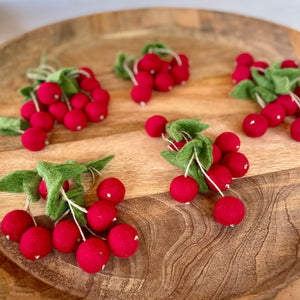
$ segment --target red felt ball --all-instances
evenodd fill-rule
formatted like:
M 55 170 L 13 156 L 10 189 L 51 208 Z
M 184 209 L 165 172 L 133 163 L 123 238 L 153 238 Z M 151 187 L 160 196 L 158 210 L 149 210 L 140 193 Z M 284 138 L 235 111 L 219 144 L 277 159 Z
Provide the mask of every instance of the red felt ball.
M 161 67 L 159 71 L 159 72 L 163 73 L 165 72 L 169 72 L 171 70 L 172 66 L 170 62 L 163 60 L 162 59 Z
M 192 177 L 188 176 L 181 175 L 176 177 L 172 180 L 172 181 L 170 185 L 170 193 L 173 199 L 181 203 L 184 203 L 192 201 L 197 195 L 199 191 L 198 183 Z
M 45 147 L 47 143 L 47 136 L 45 132 L 41 129 L 36 127 L 34 127 L 26 130 L 22 135 L 22 143 L 25 148 L 31 151 L 39 151 L 45 148 Z
M 188 57 L 184 54 L 178 54 L 179 57 L 183 66 L 187 68 L 189 68 L 189 61 Z M 176 59 L 175 58 L 174 56 L 171 62 L 171 65 L 174 66 L 178 65 L 178 63 Z
M 263 135 L 264 135 L 267 130 L 268 126 L 268 122 L 265 117 L 260 114 L 251 114 L 247 115 L 243 122 L 243 130 L 247 136 L 252 137 L 259 137 Z
M 149 72 L 152 74 L 153 74 L 159 71 L 161 66 L 161 62 L 162 62 L 160 58 L 157 54 L 153 53 L 148 53 L 143 56 L 138 63 L 138 69 L 141 70 Z
M 99 200 L 106 200 L 111 202 L 115 205 L 116 205 L 121 202 L 124 198 L 125 194 L 125 187 L 123 184 L 119 179 L 111 177 L 112 178 L 107 178 L 105 179 L 101 182 L 100 183 L 97 188 L 97 196 Z
M 43 111 L 40 111 L 33 114 L 30 119 L 30 126 L 32 127 L 36 127 L 40 128 L 46 132 L 50 132 L 53 129 L 54 125 L 54 121 L 52 116 L 48 113 Z
M 109 201 L 104 200 L 93 203 L 93 205 L 89 207 L 87 214 L 87 221 L 89 225 L 93 230 L 98 231 L 103 231 L 109 229 L 113 223 L 117 220 L 117 211 L 113 203 Z
M 280 104 L 274 103 L 269 103 L 262 109 L 261 114 L 265 117 L 268 122 L 268 126 L 271 127 L 275 127 L 279 125 L 283 122 L 286 115 L 285 110 Z
M 179 85 L 184 85 L 189 78 L 190 75 L 189 70 L 186 66 L 182 65 L 174 65 L 170 71 L 170 72 L 174 79 L 176 84 Z
M 214 216 L 217 222 L 221 224 L 226 226 L 231 225 L 236 225 L 240 223 L 243 219 L 245 214 L 245 208 L 241 200 L 237 198 L 230 196 L 226 196 L 221 198 L 220 198 L 217 202 L 214 208 Z
M 210 167 L 210 168 L 206 173 L 210 178 L 218 187 L 221 191 L 224 191 L 229 188 L 231 183 L 232 183 L 232 177 L 230 172 L 227 167 L 224 166 L 219 164 L 215 164 Z M 216 187 L 212 184 L 210 180 L 206 179 L 206 181 L 210 189 L 214 191 L 217 191 Z
M 80 110 L 72 110 L 67 112 L 64 118 L 64 124 L 67 129 L 74 131 L 79 131 L 83 129 L 87 126 L 87 118 L 85 114 Z
M 252 67 L 257 68 L 259 73 L 259 74 L 263 75 L 264 73 L 265 72 L 260 69 L 265 69 L 269 67 L 269 64 L 263 61 L 258 61 L 254 62 L 251 66 Z
M 300 97 L 300 86 L 297 86 L 294 91 L 295 94 L 299 97 Z
M 160 115 L 155 115 L 149 118 L 148 118 L 145 124 L 145 129 L 149 136 L 152 137 L 161 137 L 162 133 L 166 133 L 166 125 L 168 122 L 166 118 Z
M 151 98 L 152 94 L 152 90 L 151 88 L 147 88 L 140 86 L 134 86 L 131 91 L 131 97 L 133 100 L 133 101 L 142 105 L 145 105 Z
M 3 219 L 1 223 L 1 231 L 5 236 L 7 239 L 12 241 L 19 242 L 21 238 L 21 237 L 26 230 L 34 225 L 33 222 L 32 218 L 29 213 L 24 210 L 13 210 L 6 214 Z
M 297 63 L 293 60 L 285 60 L 283 61 L 282 62 L 280 67 L 281 69 L 288 68 L 298 68 L 298 67 Z
M 62 95 L 62 91 L 60 87 L 57 83 L 53 82 L 43 82 L 39 87 L 37 91 L 37 96 L 40 102 L 44 104 L 49 105 L 56 102 L 60 100 Z
M 182 140 L 179 142 L 178 142 L 174 140 L 173 142 L 172 140 L 172 145 L 170 142 L 169 147 L 169 148 L 174 151 L 178 151 L 181 150 L 186 143 L 186 140 L 182 139 L 184 140 Z
M 228 152 L 223 158 L 221 164 L 227 167 L 233 177 L 237 178 L 242 177 L 246 174 L 249 168 L 249 162 L 245 155 L 241 153 L 237 152 Z
M 139 71 L 135 76 L 135 78 L 139 86 L 146 88 L 148 88 L 152 89 L 154 80 L 153 79 L 152 75 L 145 71 Z
M 249 53 L 242 53 L 237 56 L 235 61 L 236 61 L 237 66 L 242 66 L 249 67 L 253 64 L 254 60 L 252 55 Z
M 236 152 L 239 150 L 240 146 L 240 140 L 238 136 L 232 132 L 223 132 L 216 138 L 215 143 L 220 149 L 223 154 L 229 152 Z
M 107 118 L 108 112 L 107 105 L 103 104 L 102 102 L 98 102 L 94 101 L 95 102 L 89 102 L 85 107 L 85 112 L 87 117 L 90 122 L 101 122 Z
M 36 112 L 37 112 L 34 102 L 31 100 L 27 102 L 21 107 L 21 114 L 23 118 L 29 121 L 32 115 Z
M 237 66 L 233 73 L 232 74 L 232 80 L 233 84 L 236 84 L 243 80 L 247 79 L 251 79 L 251 73 L 250 68 L 249 68 L 245 66 Z
M 41 197 L 46 200 L 47 198 L 47 189 L 45 180 L 42 180 L 39 185 L 39 192 Z M 63 186 L 62 186 L 65 191 L 68 191 L 69 189 L 69 183 L 67 179 L 65 182 L 64 180 Z
M 53 246 L 59 251 L 63 253 L 69 253 L 75 251 L 78 245 L 81 240 L 81 235 L 79 230 L 76 224 L 73 220 L 61 220 L 55 227 L 53 231 L 52 238 Z
M 175 85 L 175 81 L 172 75 L 168 72 L 163 72 L 165 73 L 160 72 L 156 74 L 154 78 L 154 88 L 159 91 L 163 92 L 167 92 L 171 90 Z
M 73 109 L 82 110 L 89 102 L 89 97 L 85 94 L 80 92 L 75 94 L 70 98 L 70 104 Z
M 290 133 L 292 138 L 297 141 L 300 141 L 300 118 L 299 118 L 294 121 L 293 122 L 290 127 Z
M 94 73 L 90 68 L 86 67 L 81 67 L 77 69 L 87 72 L 90 75 L 88 76 L 87 76 L 83 74 L 79 73 L 79 75 L 77 79 L 80 82 L 84 79 L 86 78 L 95 77 Z
M 68 107 L 66 103 L 60 101 L 50 105 L 48 110 L 51 115 L 57 122 L 62 123 L 64 123 L 63 122 L 65 115 L 68 111 Z
M 213 149 L 212 152 L 213 160 L 213 164 L 215 164 L 219 163 L 220 159 L 221 161 L 222 153 L 219 147 L 214 143 L 212 145 Z
M 120 224 L 111 229 L 108 236 L 108 242 L 111 252 L 116 256 L 122 258 L 126 258 L 132 256 L 136 251 L 138 247 L 139 241 L 139 237 L 137 232 L 135 228 L 127 224 Z
M 110 257 L 110 252 L 108 247 L 105 242 L 97 238 L 93 237 L 88 239 L 79 245 L 76 255 L 76 259 L 78 263 L 79 267 L 88 273 L 95 273 L 103 270 Z
M 91 96 L 93 100 L 97 102 L 101 102 L 102 104 L 107 106 L 108 105 L 110 100 L 110 96 L 107 90 L 101 88 L 97 88 L 99 89 L 96 89 L 91 92 Z
M 81 90 L 83 90 L 87 92 L 90 92 L 96 89 L 101 87 L 99 82 L 96 78 L 92 77 L 88 78 L 85 78 L 81 81 L 79 85 Z
M 290 95 L 281 95 L 276 99 L 275 103 L 279 104 L 284 108 L 286 115 L 286 116 L 290 116 L 296 113 L 298 109 L 298 105 L 297 104 Z
M 48 255 L 50 252 L 52 248 L 52 244 L 51 235 L 50 231 L 43 227 L 37 226 L 36 226 L 29 228 L 22 236 L 20 242 L 20 250 L 22 254 L 26 259 L 33 260 L 37 260 L 42 258 Z

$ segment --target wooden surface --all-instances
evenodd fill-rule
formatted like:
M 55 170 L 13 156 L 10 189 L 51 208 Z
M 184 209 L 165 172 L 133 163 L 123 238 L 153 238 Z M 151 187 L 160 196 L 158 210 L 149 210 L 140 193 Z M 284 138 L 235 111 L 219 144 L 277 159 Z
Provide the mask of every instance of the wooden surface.
M 56 298 L 71 299 L 79 297 L 107 299 L 227 299 L 231 298 L 254 299 L 295 299 L 300 297 L 299 264 L 298 250 L 300 222 L 298 217 L 300 206 L 300 144 L 290 139 L 288 122 L 277 128 L 269 129 L 264 137 L 257 139 L 246 138 L 241 129 L 241 123 L 246 114 L 260 110 L 253 102 L 229 98 L 228 94 L 232 87 L 230 77 L 235 56 L 242 51 L 249 51 L 257 58 L 267 58 L 272 61 L 285 58 L 300 58 L 300 33 L 266 22 L 234 15 L 205 11 L 166 8 L 116 12 L 89 16 L 52 25 L 27 34 L 5 45 L 0 48 L 0 115 L 17 116 L 23 99 L 15 92 L 26 83 L 25 70 L 37 65 L 42 51 L 60 60 L 63 66 L 91 66 L 103 87 L 110 91 L 111 101 L 108 120 L 99 124 L 90 124 L 83 132 L 74 133 L 59 125 L 50 134 L 50 145 L 40 152 L 33 153 L 23 149 L 19 137 L 0 137 L 0 177 L 14 170 L 33 168 L 39 160 L 59 162 L 69 159 L 84 161 L 98 158 L 113 152 L 117 157 L 104 169 L 103 176 L 115 176 L 123 181 L 127 189 L 125 201 L 119 205 L 119 219 L 135 226 L 140 234 L 140 246 L 136 254 L 129 259 L 111 258 L 104 271 L 95 275 L 86 274 L 77 267 L 73 254 L 62 255 L 53 250 L 49 256 L 37 262 L 24 261 L 18 251 L 18 245 L 0 238 L 0 249 L 3 254 L 0 258 L 0 297 L 8 299 Z M 212 215 L 213 205 L 218 197 L 215 193 L 200 195 L 189 205 L 181 205 L 170 199 L 168 188 L 173 177 L 183 173 L 164 161 L 158 153 L 166 147 L 162 139 L 150 139 L 143 130 L 145 119 L 154 114 L 163 114 L 169 121 L 200 116 L 204 122 L 212 124 L 206 133 L 213 138 L 223 131 L 232 130 L 241 137 L 241 152 L 246 154 L 250 162 L 250 169 L 246 178 L 235 180 L 227 194 L 240 196 L 247 210 L 245 221 L 235 228 L 225 228 L 215 222 Z M 157 40 L 164 42 L 176 51 L 187 54 L 191 60 L 191 77 L 186 86 L 176 88 L 168 94 L 154 92 L 152 99 L 146 107 L 139 107 L 130 98 L 130 82 L 117 78 L 111 71 L 117 52 L 138 53 L 144 43 Z M 10 210 L 23 207 L 25 196 L 1 193 L 0 220 Z M 43 215 L 43 203 L 36 203 L 32 209 L 36 215 Z M 95 202 L 95 193 L 87 195 L 87 203 Z

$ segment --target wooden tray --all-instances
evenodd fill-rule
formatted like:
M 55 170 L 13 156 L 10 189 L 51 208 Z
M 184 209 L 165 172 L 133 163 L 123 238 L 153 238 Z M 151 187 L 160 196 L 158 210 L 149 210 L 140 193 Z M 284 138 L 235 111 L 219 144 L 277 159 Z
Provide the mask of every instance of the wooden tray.
M 0 48 L 0 115 L 18 116 L 22 100 L 16 90 L 26 84 L 25 70 L 37 65 L 42 51 L 60 60 L 63 66 L 91 66 L 103 87 L 111 92 L 111 101 L 108 120 L 99 124 L 90 124 L 84 131 L 76 133 L 66 130 L 62 125 L 56 126 L 50 136 L 50 145 L 40 152 L 33 153 L 23 149 L 19 137 L 0 137 L 0 177 L 18 169 L 33 168 L 39 160 L 59 162 L 69 159 L 84 161 L 98 158 L 113 153 L 117 156 L 103 171 L 105 176 L 117 176 L 127 187 L 126 200 L 118 206 L 121 221 L 134 225 L 140 233 L 140 246 L 136 254 L 128 259 L 111 258 L 104 271 L 93 275 L 82 272 L 77 265 L 73 254 L 63 255 L 53 250 L 49 256 L 37 262 L 25 261 L 19 253 L 18 245 L 0 238 L 1 261 L 0 278 L 0 296 L 16 298 L 20 297 L 67 298 L 77 297 L 115 299 L 222 299 L 237 298 L 266 299 L 273 298 L 279 291 L 298 278 L 300 273 L 299 261 L 300 197 L 300 144 L 290 138 L 288 123 L 269 130 L 264 137 L 257 139 L 246 138 L 241 129 L 242 120 L 248 113 L 260 111 L 254 102 L 229 98 L 228 94 L 232 87 L 230 76 L 235 56 L 242 51 L 249 51 L 257 58 L 279 59 L 300 57 L 300 33 L 277 25 L 236 15 L 189 9 L 160 8 L 106 13 L 83 17 L 47 26 L 24 35 Z M 250 160 L 250 169 L 246 178 L 235 180 L 227 194 L 239 196 L 245 204 L 247 212 L 244 221 L 234 228 L 222 227 L 213 220 L 213 204 L 219 197 L 214 193 L 200 195 L 189 205 L 182 205 L 172 200 L 168 192 L 170 181 L 182 172 L 165 162 L 158 153 L 166 147 L 162 139 L 149 139 L 144 130 L 144 121 L 153 114 L 162 114 L 170 121 L 182 118 L 200 117 L 212 126 L 206 132 L 213 138 L 225 130 L 235 131 L 241 137 L 241 150 Z M 191 61 L 191 77 L 186 86 L 176 88 L 168 94 L 154 92 L 153 98 L 146 107 L 137 106 L 130 98 L 131 83 L 115 77 L 112 68 L 117 52 L 122 49 L 127 53 L 138 53 L 142 45 L 151 41 L 163 41 L 175 50 L 187 54 Z M 1 193 L 0 220 L 10 210 L 23 207 L 26 196 Z M 36 215 L 42 215 L 44 208 L 42 202 L 32 206 Z M 91 193 L 87 198 L 88 203 L 95 201 L 95 194 Z M 287 293 L 294 296 L 297 291 L 293 287 Z M 27 272 L 50 285 L 45 284 L 31 277 Z

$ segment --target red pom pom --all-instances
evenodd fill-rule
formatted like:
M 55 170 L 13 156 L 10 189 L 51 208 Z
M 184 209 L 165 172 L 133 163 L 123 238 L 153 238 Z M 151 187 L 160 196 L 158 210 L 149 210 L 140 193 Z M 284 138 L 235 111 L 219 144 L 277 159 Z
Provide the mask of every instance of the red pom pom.
M 115 256 L 122 258 L 126 258 L 132 256 L 136 251 L 138 247 L 139 241 L 138 233 L 137 232 L 135 228 L 127 224 L 120 224 L 111 229 L 108 236 L 108 241 L 110 249 Z
M 41 129 L 36 127 L 34 127 L 26 130 L 22 135 L 22 143 L 25 148 L 31 151 L 39 151 L 45 148 L 45 147 L 47 143 L 47 136 L 45 132 Z
M 104 200 L 93 203 L 93 205 L 89 207 L 87 215 L 87 221 L 89 225 L 93 230 L 98 231 L 103 231 L 109 229 L 113 223 L 113 222 L 117 220 L 117 211 L 113 203 L 109 201 Z
M 150 88 L 146 88 L 141 86 L 134 86 L 131 91 L 131 97 L 133 100 L 133 101 L 142 105 L 145 105 L 150 100 L 152 95 L 152 91 Z
M 40 111 L 33 114 L 30 119 L 30 126 L 32 127 L 36 127 L 40 128 L 44 131 L 46 132 L 50 132 L 53 129 L 54 125 L 54 121 L 52 117 L 49 113 L 41 111 Z
M 66 113 L 68 112 L 68 107 L 66 103 L 59 101 L 49 106 L 49 112 L 56 121 L 60 123 L 63 123 L 64 118 Z
M 125 194 L 125 187 L 121 181 L 119 179 L 111 177 L 112 178 L 107 178 L 105 179 L 98 185 L 97 190 L 97 195 L 99 200 L 106 200 L 111 202 L 115 205 L 116 205 L 121 202 L 124 198 Z
M 298 109 L 298 105 L 297 104 L 292 98 L 290 95 L 281 95 L 276 99 L 275 103 L 279 104 L 284 108 L 286 115 L 286 116 L 290 116 L 296 113 Z
M 29 121 L 32 115 L 36 112 L 37 112 L 36 109 L 34 102 L 31 100 L 27 102 L 21 107 L 21 114 L 23 118 Z
M 91 77 L 89 78 L 85 78 L 81 81 L 79 85 L 80 85 L 80 89 L 86 91 L 86 92 L 90 92 L 96 89 L 101 87 L 99 81 L 94 78 L 95 77 Z
M 245 155 L 241 153 L 237 152 L 229 152 L 224 156 L 222 160 L 222 164 L 227 167 L 233 177 L 237 178 L 242 177 L 246 174 L 249 168 L 249 162 Z
M 107 118 L 108 112 L 107 106 L 101 102 L 96 102 L 89 102 L 85 107 L 85 112 L 89 121 L 92 122 L 101 122 Z
M 219 147 L 222 152 L 223 153 L 232 152 L 236 152 L 239 150 L 240 146 L 240 141 L 239 137 L 235 134 L 231 132 L 224 132 L 218 136 L 215 141 L 215 144 Z
M 110 100 L 110 96 L 107 90 L 101 88 L 97 88 L 99 89 L 96 89 L 91 92 L 91 96 L 93 100 L 97 102 L 102 102 L 100 103 L 106 106 L 108 105 Z
M 188 80 L 190 75 L 189 70 L 186 66 L 182 65 L 176 65 L 175 67 L 174 65 L 170 72 L 172 76 L 173 76 L 176 84 L 178 85 L 183 84 L 181 85 L 185 84 L 187 80 Z
M 286 60 L 282 61 L 280 68 L 282 69 L 287 68 L 298 68 L 298 66 L 294 60 Z
M 290 133 L 292 138 L 297 141 L 300 141 L 300 120 L 299 118 L 294 121 L 293 122 L 290 127 Z
M 211 166 L 209 170 L 206 172 L 207 174 L 210 178 L 218 187 L 221 191 L 224 191 L 229 188 L 231 183 L 232 183 L 232 177 L 230 172 L 227 167 L 226 167 L 222 165 L 216 164 Z M 216 187 L 212 184 L 210 180 L 206 179 L 206 181 L 210 189 L 214 191 L 217 191 Z
M 179 176 L 178 176 L 173 179 L 170 185 L 170 193 L 173 199 L 179 202 L 184 203 L 192 201 L 197 195 L 199 191 L 198 185 L 196 181 L 191 177 L 189 176 L 186 177 L 183 175 Z
M 237 66 L 235 70 L 232 74 L 232 80 L 233 84 L 236 84 L 243 80 L 247 79 L 251 79 L 251 73 L 250 68 L 243 66 Z
M 86 72 L 91 76 L 89 77 L 83 74 L 79 73 L 79 77 L 76 79 L 80 82 L 84 79 L 86 78 L 95 77 L 94 73 L 93 72 L 90 68 L 86 67 L 81 67 L 77 69 L 82 70 Z
M 214 208 L 214 216 L 217 222 L 218 222 L 223 225 L 236 225 L 240 223 L 243 219 L 245 214 L 245 208 L 241 200 L 237 198 L 230 196 L 225 196 L 218 200 Z
M 188 57 L 184 54 L 178 54 L 178 56 L 179 56 L 181 60 L 182 66 L 186 67 L 188 70 L 189 66 L 189 61 Z M 174 66 L 178 65 L 178 63 L 176 59 L 175 58 L 174 56 L 171 62 L 171 65 Z
M 237 66 L 241 66 L 250 67 L 252 65 L 253 65 L 254 60 L 252 55 L 248 53 L 243 53 L 239 54 L 236 58 L 236 62 Z
M 170 91 L 173 87 L 174 87 L 175 83 L 173 76 L 168 72 L 162 73 L 163 72 L 158 72 L 154 79 L 154 88 L 159 91 L 166 92 Z
M 23 255 L 26 259 L 33 260 L 37 260 L 42 258 L 48 255 L 50 252 L 52 248 L 51 234 L 46 228 L 38 226 L 36 226 L 29 228 L 22 236 L 20 242 L 20 250 Z
M 267 130 L 268 126 L 268 123 L 265 117 L 259 114 L 250 114 L 244 119 L 243 123 L 242 128 L 243 126 L 243 130 L 247 136 L 252 137 L 259 137 L 263 135 L 264 135 Z
M 135 76 L 136 81 L 137 81 L 139 86 L 146 88 L 148 88 L 152 89 L 153 85 L 153 79 L 152 75 L 145 71 L 139 71 Z
M 159 71 L 161 66 L 161 61 L 160 57 L 156 54 L 152 53 L 148 53 L 143 56 L 143 57 L 138 63 L 138 68 L 139 70 L 143 70 L 151 73 L 152 74 L 153 74 Z
M 82 111 L 78 110 L 72 110 L 67 112 L 64 118 L 64 124 L 67 129 L 74 131 L 79 131 L 83 129 L 87 126 L 87 118 L 85 114 Z
M 166 133 L 166 125 L 168 122 L 166 118 L 160 115 L 155 115 L 147 119 L 145 125 L 145 129 L 149 136 L 152 137 L 161 137 L 162 133 Z
M 39 192 L 41 197 L 46 200 L 47 198 L 47 189 L 45 180 L 42 180 L 39 185 Z M 69 189 L 69 183 L 67 179 L 65 182 L 64 180 L 63 186 L 62 186 L 65 191 L 68 191 Z
M 19 242 L 22 236 L 26 230 L 34 225 L 33 222 L 32 217 L 26 211 L 22 210 L 14 210 L 6 214 L 1 223 L 1 232 L 5 235 L 7 239 L 12 241 Z
M 80 232 L 75 222 L 71 220 L 63 220 L 56 225 L 53 231 L 52 237 L 52 241 L 55 248 L 59 251 L 63 253 L 69 253 L 75 251 L 81 239 L 81 237 Z
M 53 82 L 43 82 L 39 87 L 37 91 L 37 96 L 40 102 L 44 104 L 49 105 L 58 101 L 59 101 L 62 95 L 62 91 L 60 87 L 57 83 Z
M 279 125 L 283 122 L 286 115 L 285 113 L 285 109 L 279 104 L 275 103 L 269 103 L 262 109 L 261 114 L 265 117 L 268 122 L 268 126 L 271 127 L 275 127 Z
M 213 164 L 217 164 L 221 159 L 222 155 L 222 153 L 219 147 L 214 143 L 212 145 L 213 149 L 212 152 L 213 160 Z
M 186 140 L 182 139 L 184 140 L 179 141 L 181 142 L 174 141 L 176 140 L 172 141 L 172 144 L 169 144 L 169 149 L 170 147 L 173 151 L 177 151 L 181 150 L 186 143 Z
M 161 68 L 160 68 L 159 72 L 163 73 L 168 72 L 170 71 L 172 67 L 170 63 L 171 62 L 165 61 L 163 60 L 161 64 Z
M 84 109 L 84 108 L 89 102 L 89 97 L 83 93 L 79 93 L 81 92 L 74 94 L 70 99 L 70 104 L 73 109 L 80 110 Z
M 104 269 L 105 265 L 108 261 L 110 256 L 110 252 L 106 244 L 101 240 L 97 238 L 93 237 L 88 239 L 79 245 L 76 255 L 76 257 L 79 267 L 88 273 L 95 273 L 100 271 Z

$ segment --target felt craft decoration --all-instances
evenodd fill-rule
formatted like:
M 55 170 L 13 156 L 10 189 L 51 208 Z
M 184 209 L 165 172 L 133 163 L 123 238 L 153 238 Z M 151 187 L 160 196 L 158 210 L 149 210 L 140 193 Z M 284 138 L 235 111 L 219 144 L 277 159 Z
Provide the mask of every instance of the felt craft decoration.
M 43 82 L 39 87 L 37 90 L 37 96 L 39 100 L 42 104 L 49 105 L 54 103 L 60 100 L 62 95 L 62 91 L 60 86 L 57 83 L 53 82 Z
M 213 147 L 212 151 L 213 159 L 213 164 L 216 164 L 220 162 L 218 161 L 220 161 L 222 157 L 222 153 L 219 147 L 214 143 L 212 143 L 212 147 Z
M 48 193 L 46 185 L 46 181 L 44 180 L 43 179 L 40 183 L 38 188 L 40 196 L 44 199 L 47 200 L 47 195 Z M 69 189 L 69 183 L 67 179 L 63 184 L 62 187 L 66 193 Z
M 106 119 L 106 118 L 108 114 L 107 105 L 99 101 L 95 101 L 93 102 L 89 102 L 85 107 L 85 113 L 89 121 L 94 123 L 99 122 L 101 122 Z
M 206 173 L 208 176 L 212 181 L 208 180 L 207 179 L 207 183 L 210 189 L 214 191 L 218 191 L 218 187 L 221 191 L 223 191 L 227 190 L 232 182 L 232 176 L 228 168 L 223 165 L 219 164 L 216 164 L 211 166 L 211 167 Z
M 63 123 L 64 119 L 65 116 L 68 111 L 68 107 L 66 103 L 59 101 L 61 102 L 58 102 L 54 103 L 49 106 L 48 111 L 55 120 L 59 123 Z
M 161 137 L 162 133 L 166 133 L 166 125 L 168 122 L 166 118 L 160 115 L 155 115 L 146 120 L 145 129 L 149 136 L 154 137 Z
M 106 89 L 100 88 L 96 88 L 98 89 L 93 90 L 90 95 L 92 99 L 96 102 L 98 102 L 107 107 L 109 103 L 110 100 L 110 96 Z
M 244 120 L 242 125 L 243 129 L 243 130 L 247 136 L 252 137 L 259 137 L 263 135 L 264 135 L 267 130 L 268 126 L 268 122 L 265 117 L 260 114 L 249 114 Z
M 275 103 L 280 105 L 284 108 L 286 116 L 290 116 L 295 114 L 297 112 L 298 108 L 298 106 L 296 102 L 292 99 L 291 95 L 281 95 L 276 99 Z
M 168 72 L 160 72 L 156 74 L 154 78 L 154 88 L 159 91 L 163 92 L 167 92 L 171 90 L 175 85 L 175 80 L 173 76 Z
M 254 60 L 253 56 L 249 53 L 242 53 L 238 55 L 235 60 L 237 66 L 242 66 L 249 67 L 253 65 L 254 61 Z
M 264 116 L 268 122 L 268 126 L 271 127 L 276 127 L 282 123 L 286 115 L 285 113 L 285 109 L 279 104 L 275 103 L 269 103 L 263 108 L 261 112 L 262 116 Z
M 89 103 L 89 97 L 85 94 L 81 92 L 79 92 L 75 94 L 70 98 L 70 104 L 72 108 L 72 109 L 83 110 L 85 106 Z
M 291 124 L 290 129 L 291 137 L 296 141 L 300 141 L 300 119 L 298 118 Z
M 228 168 L 232 176 L 233 177 L 237 178 L 242 177 L 246 174 L 249 168 L 249 162 L 245 155 L 239 152 L 228 152 L 222 159 L 222 160 L 221 164 Z
M 38 111 L 40 112 L 36 112 L 31 116 L 30 121 L 30 126 L 33 127 L 37 127 L 41 129 L 46 132 L 46 133 L 51 131 L 53 129 L 54 125 L 54 121 L 52 116 L 48 113 L 43 111 Z
M 21 110 L 21 115 L 25 120 L 29 121 L 32 115 L 36 112 L 37 112 L 34 102 L 31 100 L 22 105 Z
M 197 195 L 199 191 L 198 185 L 197 183 L 192 177 L 188 176 L 181 175 L 176 177 L 172 180 L 170 187 L 170 193 L 173 199 L 177 201 L 182 203 L 191 202 Z
M 239 150 L 240 146 L 240 141 L 239 137 L 235 134 L 231 132 L 223 132 L 216 138 L 215 143 L 218 146 L 222 153 L 232 152 L 236 152 Z
M 47 137 L 46 133 L 40 128 L 36 127 L 32 127 L 24 131 L 22 135 L 22 143 L 25 148 L 31 151 L 39 151 L 45 148 L 46 145 L 48 144 Z
M 84 112 L 80 110 L 71 110 L 67 112 L 64 118 L 64 124 L 66 128 L 72 131 L 79 131 L 84 129 L 87 125 L 87 123 L 88 123 L 86 114 L 84 114 Z

